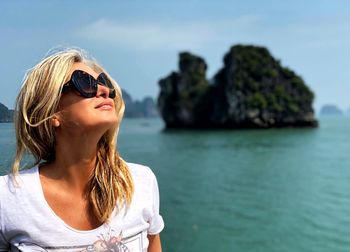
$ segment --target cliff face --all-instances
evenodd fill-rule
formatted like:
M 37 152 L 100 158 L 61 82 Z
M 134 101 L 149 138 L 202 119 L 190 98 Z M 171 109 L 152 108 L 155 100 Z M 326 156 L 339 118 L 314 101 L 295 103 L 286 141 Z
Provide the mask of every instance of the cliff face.
M 201 102 L 203 95 L 205 95 L 208 90 L 209 86 L 205 75 L 207 66 L 202 58 L 194 56 L 186 52 L 180 54 L 179 71 L 178 73 L 174 72 L 167 77 L 159 81 L 160 89 L 160 94 L 158 98 L 158 104 L 163 118 L 169 127 L 190 127 L 197 124 L 198 119 L 197 108 Z
M 224 57 L 224 67 L 215 75 L 211 84 L 206 80 L 205 73 L 207 66 L 202 58 L 186 53 L 180 53 L 180 71 L 171 73 L 168 77 L 160 80 L 160 93 L 158 99 L 158 105 L 162 116 L 165 121 L 167 127 L 172 128 L 188 127 L 199 128 L 261 128 L 295 126 L 317 126 L 312 107 L 312 103 L 314 96 L 312 92 L 305 84 L 300 76 L 296 75 L 293 71 L 281 66 L 279 62 L 272 57 L 266 48 L 261 47 L 236 45 L 232 47 Z

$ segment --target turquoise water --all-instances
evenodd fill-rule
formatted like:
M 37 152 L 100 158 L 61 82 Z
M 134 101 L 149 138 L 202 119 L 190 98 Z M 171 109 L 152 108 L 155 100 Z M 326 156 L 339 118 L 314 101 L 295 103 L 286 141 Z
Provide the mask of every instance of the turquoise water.
M 128 161 L 141 163 L 149 165 L 157 175 L 161 194 L 161 212 L 167 225 L 161 235 L 164 251 L 255 251 L 264 252 L 279 251 L 313 251 L 317 252 L 350 251 L 350 139 L 350 118 L 344 116 L 338 118 L 322 118 L 318 129 L 241 130 L 235 131 L 163 131 L 163 122 L 159 119 L 129 119 L 123 121 L 118 143 L 120 153 Z M 11 124 L 0 124 L 0 169 L 9 166 L 14 153 L 14 133 Z

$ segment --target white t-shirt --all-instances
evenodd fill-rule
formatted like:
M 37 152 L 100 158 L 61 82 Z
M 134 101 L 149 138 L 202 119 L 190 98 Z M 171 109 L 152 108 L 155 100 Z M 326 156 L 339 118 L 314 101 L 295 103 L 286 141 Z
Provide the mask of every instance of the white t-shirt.
M 159 213 L 159 192 L 156 177 L 148 167 L 136 164 L 128 163 L 134 184 L 134 193 L 132 202 L 128 209 L 114 210 L 108 222 L 95 229 L 86 231 L 77 230 L 69 226 L 59 217 L 53 211 L 45 200 L 40 181 L 39 172 L 37 166 L 30 169 L 21 171 L 18 177 L 19 186 L 15 186 L 9 176 L 0 176 L 0 251 L 120 251 L 125 252 L 138 251 L 136 252 L 147 251 L 148 243 L 147 234 L 159 234 L 164 227 L 163 220 Z

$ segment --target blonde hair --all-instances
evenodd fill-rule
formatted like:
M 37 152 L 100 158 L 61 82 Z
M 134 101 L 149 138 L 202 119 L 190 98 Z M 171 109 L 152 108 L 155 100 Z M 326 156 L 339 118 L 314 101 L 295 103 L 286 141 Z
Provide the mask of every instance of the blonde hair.
M 16 106 L 17 114 L 15 118 L 16 138 L 16 155 L 12 168 L 12 172 L 15 176 L 20 169 L 20 164 L 24 153 L 28 151 L 34 156 L 35 160 L 34 166 L 42 162 L 52 163 L 55 159 L 55 130 L 50 119 L 53 118 L 54 114 L 57 110 L 61 94 L 62 85 L 67 82 L 70 77 L 70 71 L 74 63 L 79 62 L 85 63 L 97 72 L 104 72 L 110 79 L 116 91 L 116 96 L 114 100 L 118 122 L 114 128 L 108 130 L 98 142 L 96 165 L 94 171 L 88 185 L 88 194 L 93 211 L 97 218 L 102 222 L 106 221 L 116 206 L 130 205 L 133 192 L 133 184 L 130 172 L 125 161 L 119 155 L 116 149 L 116 138 L 125 107 L 120 87 L 94 59 L 81 49 L 77 48 L 69 48 L 55 52 L 46 57 L 26 73 L 22 86 L 16 101 Z

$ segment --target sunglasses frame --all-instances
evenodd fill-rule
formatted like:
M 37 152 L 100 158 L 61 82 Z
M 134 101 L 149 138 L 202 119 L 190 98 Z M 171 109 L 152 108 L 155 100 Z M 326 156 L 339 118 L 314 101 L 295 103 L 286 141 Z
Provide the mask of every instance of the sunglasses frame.
M 80 95 L 86 98 L 91 98 L 96 96 L 98 88 L 98 84 L 107 87 L 109 90 L 109 98 L 115 98 L 116 94 L 114 87 L 109 79 L 106 74 L 102 72 L 96 79 L 88 73 L 82 70 L 76 70 L 72 73 L 71 78 L 68 82 L 63 85 L 62 89 L 62 93 L 64 93 L 73 88 L 77 91 L 78 91 Z M 88 92 L 84 91 L 84 87 L 86 90 L 86 88 L 91 89 L 92 92 Z

